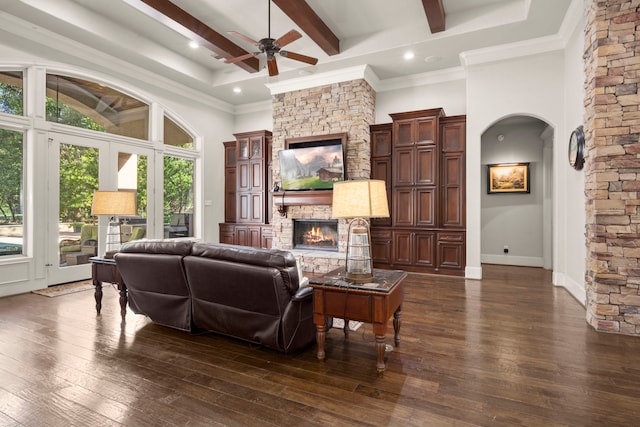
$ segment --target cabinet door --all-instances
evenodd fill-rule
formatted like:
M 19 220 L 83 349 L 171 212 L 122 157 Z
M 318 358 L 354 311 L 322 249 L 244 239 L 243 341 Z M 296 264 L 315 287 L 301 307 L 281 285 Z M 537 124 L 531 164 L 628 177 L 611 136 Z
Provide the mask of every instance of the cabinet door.
M 438 235 L 438 240 L 437 244 L 438 248 L 438 268 L 462 270 L 465 266 L 465 232 L 440 232 Z
M 251 222 L 252 214 L 251 193 L 246 192 L 236 194 L 237 201 L 236 222 Z
M 417 147 L 412 155 L 415 163 L 415 177 L 413 177 L 413 183 L 417 185 L 435 185 L 437 180 L 437 166 L 438 158 L 436 146 L 427 146 L 425 147 Z
M 236 155 L 237 155 L 237 159 L 249 159 L 250 157 L 250 145 L 249 138 L 239 138 L 236 142 L 237 146 Z
M 436 227 L 437 207 L 436 197 L 437 191 L 435 187 L 429 187 L 427 188 L 415 188 L 414 193 L 415 203 L 412 205 L 416 208 L 415 215 L 415 221 L 414 225 L 422 227 Z
M 396 226 L 414 226 L 414 192 L 412 188 L 405 188 L 399 187 L 394 190 L 392 195 L 393 203 L 392 223 Z
M 236 151 L 237 141 L 230 141 L 228 142 L 224 142 L 225 158 L 225 167 L 234 167 L 235 169 L 236 163 Z
M 226 168 L 225 171 L 225 222 L 236 222 L 236 168 Z
M 371 156 L 375 158 L 376 157 L 380 157 L 391 156 L 392 140 L 391 125 L 386 125 L 384 129 L 371 131 Z
M 261 247 L 269 249 L 273 247 L 273 240 L 272 227 L 270 226 L 262 226 L 261 229 Z
M 393 264 L 403 265 L 411 265 L 413 258 L 413 232 L 401 230 L 392 232 L 393 242 L 392 260 Z
M 391 189 L 391 161 L 390 157 L 382 157 L 378 158 L 372 158 L 371 163 L 371 179 L 377 179 L 384 180 L 386 189 L 387 198 L 387 202 L 390 214 L 392 214 L 391 201 L 392 194 Z M 371 223 L 375 225 L 391 225 L 391 216 L 386 218 L 372 218 Z
M 444 153 L 442 157 L 442 202 L 441 206 L 442 222 L 442 227 L 449 227 L 464 228 L 465 224 L 465 207 L 464 182 L 464 157 L 463 153 Z
M 463 116 L 450 122 L 444 122 L 448 119 L 445 118 L 441 127 L 441 146 L 443 152 L 461 152 L 465 150 L 466 132 L 466 120 Z
M 392 246 L 391 231 L 387 229 L 379 230 L 371 229 L 371 246 L 374 265 L 385 264 L 391 264 L 391 248 Z
M 262 223 L 264 219 L 264 212 L 263 197 L 264 197 L 262 192 L 252 192 L 248 194 L 250 202 L 249 210 L 250 214 L 250 218 L 249 222 L 256 223 Z
M 249 191 L 251 186 L 251 163 L 248 161 L 238 161 L 236 169 L 237 177 L 237 191 Z
M 263 190 L 264 186 L 263 165 L 263 160 L 259 159 L 255 160 L 253 158 L 250 162 L 250 191 L 259 191 Z
M 413 145 L 414 141 L 414 119 L 409 119 L 407 120 L 400 120 L 394 121 L 393 126 L 393 143 L 394 147 L 398 147 L 402 146 Z
M 415 119 L 414 132 L 415 132 L 414 141 L 419 144 L 434 144 L 438 122 L 436 117 L 426 117 L 424 118 Z
M 235 226 L 231 224 L 219 224 L 219 239 L 220 243 L 227 244 L 234 244 Z
M 262 242 L 261 239 L 261 227 L 259 226 L 252 226 L 248 227 L 249 238 L 249 242 L 248 246 L 254 247 L 258 248 L 261 247 Z
M 264 159 L 264 137 L 261 135 L 258 136 L 254 136 L 250 138 L 250 159 Z
M 435 248 L 435 233 L 431 232 L 417 232 L 414 234 L 415 256 L 415 264 L 424 267 L 433 267 L 436 265 Z
M 249 246 L 250 241 L 249 228 L 245 226 L 241 227 L 237 226 L 235 228 L 235 240 L 234 244 L 239 245 L 245 246 Z
M 414 149 L 410 147 L 404 148 L 395 149 L 393 155 L 393 186 L 414 185 Z

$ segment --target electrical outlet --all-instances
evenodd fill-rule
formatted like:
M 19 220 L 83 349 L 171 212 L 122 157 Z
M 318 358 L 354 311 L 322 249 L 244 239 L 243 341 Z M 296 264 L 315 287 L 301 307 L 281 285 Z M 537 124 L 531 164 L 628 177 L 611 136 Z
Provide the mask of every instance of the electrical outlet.
M 503 249 L 503 252 L 506 254 L 510 253 L 509 252 L 509 248 L 506 244 Z

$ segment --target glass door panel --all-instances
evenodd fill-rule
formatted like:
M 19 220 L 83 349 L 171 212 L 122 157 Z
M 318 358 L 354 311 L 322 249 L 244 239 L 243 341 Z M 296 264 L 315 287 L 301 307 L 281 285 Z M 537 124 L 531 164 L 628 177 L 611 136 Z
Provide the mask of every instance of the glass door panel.
M 194 184 L 195 162 L 192 160 L 169 156 L 164 156 L 164 238 L 194 237 Z
M 98 189 L 102 170 L 100 163 L 104 161 L 107 146 L 104 142 L 91 139 L 52 133 L 50 137 L 49 155 L 51 168 L 49 172 L 49 205 L 51 206 L 49 220 L 49 268 L 48 281 L 49 285 L 86 279 L 90 277 L 89 258 L 97 254 L 99 239 L 99 228 L 97 218 L 91 215 L 91 209 L 94 192 Z

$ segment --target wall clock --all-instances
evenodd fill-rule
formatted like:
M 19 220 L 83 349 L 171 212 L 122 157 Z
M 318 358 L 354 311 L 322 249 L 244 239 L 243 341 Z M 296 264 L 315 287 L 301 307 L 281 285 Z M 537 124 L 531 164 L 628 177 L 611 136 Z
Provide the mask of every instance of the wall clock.
M 571 134 L 569 142 L 568 153 L 568 157 L 570 165 L 576 170 L 581 170 L 584 165 L 584 153 L 585 139 L 584 135 L 583 126 L 581 125 L 576 128 Z

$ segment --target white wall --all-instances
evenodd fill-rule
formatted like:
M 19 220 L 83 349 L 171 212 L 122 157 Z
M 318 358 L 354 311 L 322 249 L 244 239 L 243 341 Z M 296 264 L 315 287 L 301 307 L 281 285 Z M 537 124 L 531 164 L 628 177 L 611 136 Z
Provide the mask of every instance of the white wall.
M 559 158 L 561 179 L 564 184 L 566 191 L 561 210 L 566 228 L 562 230 L 565 246 L 563 252 L 566 267 L 562 273 L 554 277 L 554 283 L 566 287 L 580 303 L 585 304 L 585 287 L 586 257 L 585 226 L 586 220 L 585 211 L 586 201 L 584 193 L 584 172 L 574 170 L 568 166 L 566 150 L 571 131 L 583 123 L 584 82 L 583 47 L 584 15 L 573 31 L 565 49 L 564 64 L 564 105 L 566 128 L 560 140 L 564 149 L 563 157 Z
M 390 123 L 392 120 L 388 114 L 426 109 L 437 108 L 443 108 L 446 115 L 449 116 L 466 114 L 466 84 L 464 79 L 441 82 L 408 88 L 393 90 L 386 90 L 384 87 L 376 93 L 375 118 L 375 123 Z
M 544 187 L 544 161 L 543 154 L 544 142 L 540 137 L 546 126 L 545 122 L 535 121 L 505 125 L 500 122 L 488 129 L 482 136 L 482 152 L 481 159 L 483 179 L 481 181 L 481 262 L 487 263 L 543 267 L 544 263 L 543 243 L 545 234 L 543 217 Z M 523 163 L 529 163 L 530 173 L 530 193 L 509 194 L 505 193 L 487 194 L 487 165 L 499 163 Z M 502 135 L 504 139 L 500 142 L 496 135 Z M 504 246 L 508 246 L 508 254 L 504 253 Z

